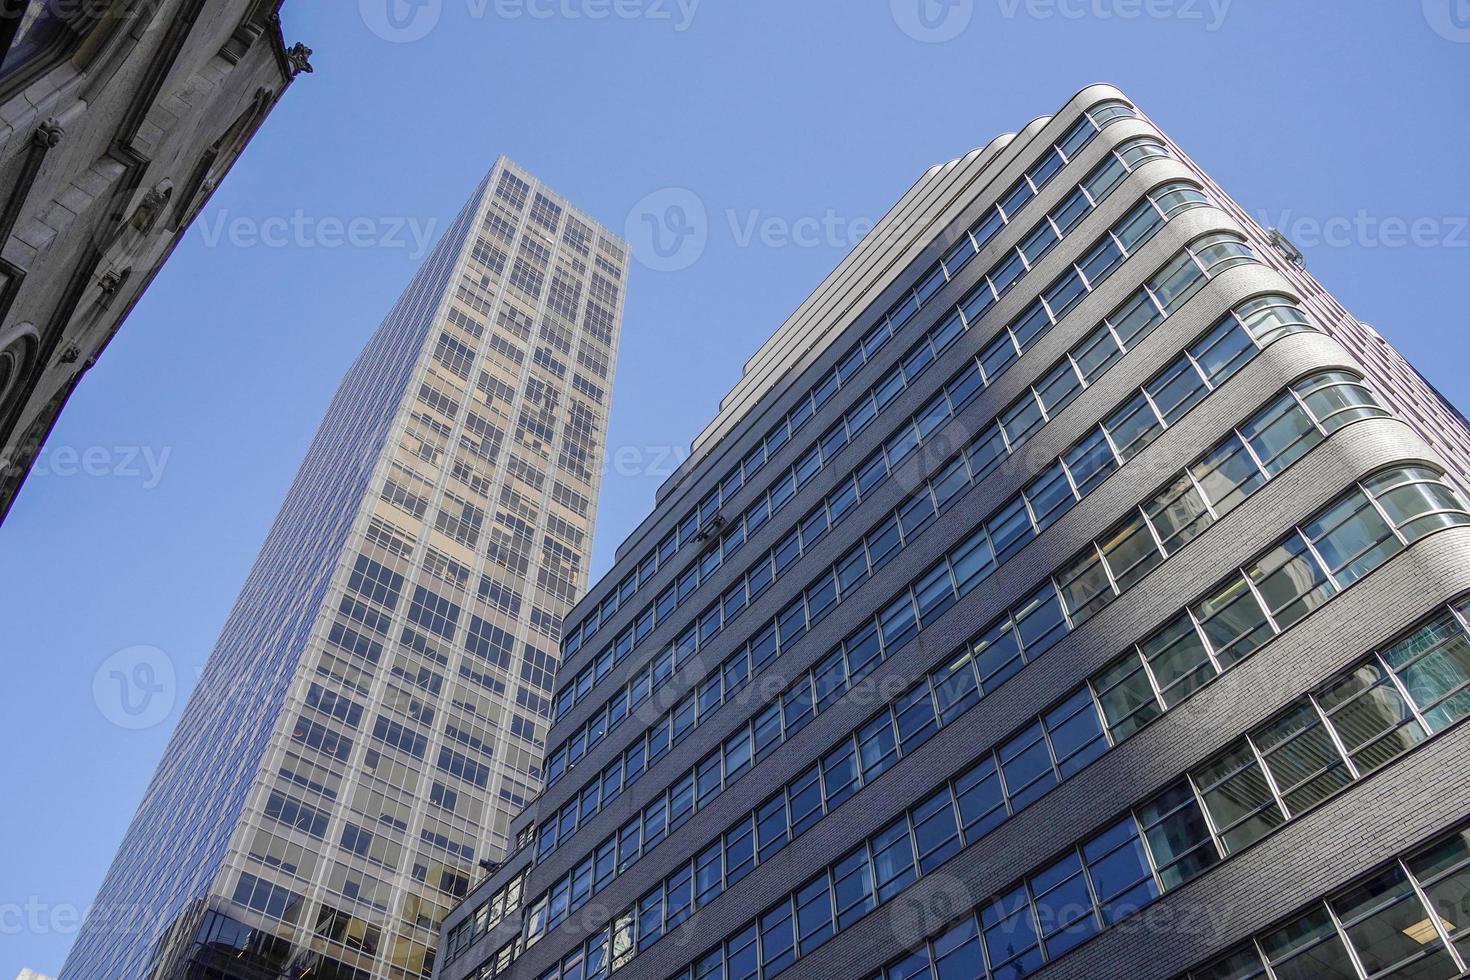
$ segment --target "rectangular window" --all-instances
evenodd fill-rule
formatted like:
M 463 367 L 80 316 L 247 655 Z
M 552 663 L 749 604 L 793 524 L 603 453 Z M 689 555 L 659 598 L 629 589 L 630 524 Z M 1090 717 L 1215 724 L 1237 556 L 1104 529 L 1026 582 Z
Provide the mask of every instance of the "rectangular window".
M 1191 606 L 1191 610 L 1197 618 L 1222 668 L 1231 666 L 1274 636 L 1274 631 L 1254 593 L 1243 578 L 1237 576 L 1231 578 L 1211 595 Z
M 1286 819 L 1274 795 L 1254 750 L 1248 742 L 1242 741 L 1195 769 L 1192 774 L 1225 853 L 1233 853 L 1284 823 Z
M 1136 812 L 1165 891 L 1191 879 L 1217 862 L 1219 857 L 1197 798 L 1187 783 L 1181 782 L 1160 794 Z

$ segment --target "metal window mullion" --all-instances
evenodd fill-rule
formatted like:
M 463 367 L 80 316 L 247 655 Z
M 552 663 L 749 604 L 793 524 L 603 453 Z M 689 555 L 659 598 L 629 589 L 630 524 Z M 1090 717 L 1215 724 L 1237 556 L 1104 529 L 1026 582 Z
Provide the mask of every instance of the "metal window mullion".
M 1203 817 L 1213 845 L 1219 858 L 1222 859 L 1229 855 L 1220 838 L 1215 819 L 1211 814 L 1193 772 L 1189 771 L 1184 774 L 1184 778 L 1192 793 Z
M 1285 801 L 1284 795 L 1267 762 L 1266 757 L 1258 745 L 1254 736 L 1251 732 L 1247 732 L 1244 737 L 1253 754 L 1280 811 L 1284 822 L 1293 818 L 1294 814 Z M 1287 741 L 1294 741 L 1301 733 L 1297 734 Z M 1260 813 L 1259 807 L 1255 813 Z
M 1327 911 L 1331 922 L 1338 935 L 1339 939 L 1347 953 L 1353 966 L 1358 972 L 1360 978 L 1367 980 L 1368 975 L 1359 955 L 1348 935 L 1345 927 L 1336 911 L 1328 900 L 1322 900 L 1321 904 Z
M 1133 820 L 1138 839 L 1143 849 L 1146 863 L 1159 895 L 1167 894 L 1168 890 L 1165 886 L 1161 875 L 1158 861 L 1153 852 L 1152 846 L 1147 833 L 1147 828 L 1139 818 L 1136 808 L 1128 810 L 1128 816 Z
M 1273 635 L 1279 635 L 1285 631 L 1277 622 L 1274 614 L 1255 582 L 1244 567 L 1237 569 L 1237 571 L 1258 603 L 1266 618 L 1267 623 L 1273 631 Z M 1293 528 L 1292 532 L 1304 540 L 1299 528 Z M 1320 566 L 1320 557 L 1316 559 Z M 1329 573 L 1328 578 L 1332 580 Z
M 1362 774 L 1334 726 L 1332 721 L 1332 717 L 1321 704 L 1316 693 L 1309 692 L 1308 699 L 1345 764 L 1354 783 L 1362 778 Z
M 1395 862 L 1405 877 L 1434 927 L 1443 945 L 1450 953 L 1453 962 L 1462 971 L 1467 968 L 1466 958 L 1452 940 L 1444 926 L 1443 919 L 1403 857 L 1398 857 Z

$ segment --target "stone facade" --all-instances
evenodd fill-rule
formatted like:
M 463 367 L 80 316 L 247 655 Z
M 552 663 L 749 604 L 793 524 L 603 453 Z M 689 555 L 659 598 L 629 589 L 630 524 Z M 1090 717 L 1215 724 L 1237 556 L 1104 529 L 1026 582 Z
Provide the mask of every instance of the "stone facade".
M 306 47 L 284 45 L 278 13 L 282 0 L 106 0 L 77 4 L 30 1 L 0 34 L 11 46 L 0 69 L 0 395 L 0 515 L 3 519 L 68 398 L 294 78 L 310 68 Z

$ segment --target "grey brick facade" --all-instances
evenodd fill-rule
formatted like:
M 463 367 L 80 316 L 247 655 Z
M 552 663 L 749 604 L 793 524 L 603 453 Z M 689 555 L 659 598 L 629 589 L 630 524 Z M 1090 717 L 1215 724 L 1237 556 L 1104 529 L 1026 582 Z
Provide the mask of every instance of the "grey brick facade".
M 1009 817 L 798 956 L 776 925 L 799 891 L 944 785 L 949 785 L 1084 684 L 1098 705 L 1097 674 L 1222 582 L 1376 475 L 1422 466 L 1463 495 L 1470 439 L 1462 418 L 1381 340 L 1337 304 L 1140 112 L 1107 121 L 1005 226 L 923 298 L 922 306 L 742 488 L 719 502 L 719 517 L 736 524 L 770 478 L 794 461 L 933 327 L 1096 168 L 1151 139 L 1168 150 L 1131 171 L 895 398 L 788 502 L 579 697 L 564 703 L 547 738 L 552 784 L 515 823 L 527 844 L 445 920 L 440 978 L 743 978 L 744 930 L 756 924 L 766 977 L 866 979 L 964 921 L 1104 831 L 1349 669 L 1470 590 L 1470 526 L 1450 515 L 1445 528 L 1408 542 L 1356 580 L 1338 580 L 1315 613 L 1274 630 L 1265 651 L 1245 658 L 1132 734 L 1114 734 L 1108 748 L 1039 797 L 1007 803 Z M 838 803 L 817 818 L 737 880 L 722 883 L 680 924 L 661 925 L 693 861 L 906 692 L 973 648 L 977 634 L 1058 575 L 1072 560 L 1294 385 L 1329 373 L 1360 378 L 1384 410 L 1340 427 L 1126 587 L 1094 612 L 1069 608 L 1064 636 Z M 1146 856 L 1157 894 L 1135 912 L 1112 919 L 1098 906 L 1094 935 L 1067 949 L 1038 946 L 1034 961 L 998 976 L 1169 978 L 1194 967 L 1453 825 L 1469 811 L 1464 728 L 1438 716 L 1420 743 L 1378 769 L 1357 771 L 1345 786 L 1182 882 L 1167 881 L 1158 852 Z M 1244 303 L 1263 294 L 1289 298 L 1315 328 L 1272 340 L 1089 492 L 1069 477 L 1074 506 L 1043 524 L 1022 549 L 932 617 L 799 729 L 709 794 L 673 832 L 597 882 L 564 917 L 556 893 L 685 775 L 735 740 L 774 698 L 833 652 L 1037 478 Z M 1148 196 L 1183 181 L 1201 190 L 1209 203 L 1173 214 L 1117 268 L 1106 272 L 914 451 L 728 625 L 710 635 L 648 699 L 560 773 L 555 758 L 613 697 L 814 508 L 997 336 Z M 723 480 L 895 304 L 1060 141 L 1122 93 L 1091 85 L 1056 113 L 978 152 L 982 174 L 957 176 L 968 201 L 912 260 L 888 270 L 870 305 L 759 398 L 664 486 L 656 510 L 619 550 L 617 564 L 566 620 L 572 635 Z M 713 709 L 608 804 L 583 791 L 809 585 L 1032 388 L 1047 420 L 905 540 L 901 550 Z M 1055 366 L 1177 256 L 1223 232 L 1252 258 L 1212 275 L 1153 330 L 1054 412 L 1040 392 Z M 559 695 L 692 561 L 680 546 L 563 659 Z M 514 880 L 523 890 L 523 905 L 485 931 L 466 925 Z M 583 813 L 558 845 L 543 838 L 581 793 Z M 866 268 L 851 258 L 814 295 Z M 1029 884 L 1033 913 L 1046 929 L 1035 883 Z M 1209 813 L 1215 847 L 1221 847 L 1221 815 Z M 995 945 L 980 970 L 997 970 Z

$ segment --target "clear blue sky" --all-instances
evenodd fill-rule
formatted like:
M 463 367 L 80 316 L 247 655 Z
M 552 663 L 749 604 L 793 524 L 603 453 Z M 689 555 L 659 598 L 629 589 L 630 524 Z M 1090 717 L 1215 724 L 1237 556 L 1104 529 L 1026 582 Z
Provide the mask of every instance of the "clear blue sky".
M 649 193 L 692 192 L 707 216 L 707 246 L 685 269 L 633 273 L 613 405 L 610 446 L 654 465 L 703 427 L 745 359 L 848 249 L 848 231 L 880 216 L 923 170 L 1053 110 L 1089 81 L 1117 82 L 1236 197 L 1297 237 L 1312 269 L 1361 318 L 1375 325 L 1459 404 L 1470 406 L 1462 286 L 1470 272 L 1470 145 L 1463 98 L 1470 85 L 1470 3 L 1460 0 L 1182 0 L 949 0 L 944 19 L 920 21 L 907 0 L 701 0 L 598 0 L 434 0 L 392 41 L 381 0 L 287 1 L 286 35 L 314 46 L 317 73 L 299 80 L 70 404 L 0 538 L 6 557 L 0 596 L 7 671 L 0 698 L 5 753 L 0 788 L 0 980 L 26 966 L 55 973 L 157 761 L 191 680 L 208 652 L 340 375 L 410 276 L 419 257 L 405 228 L 443 228 L 498 153 L 507 153 L 619 232 Z M 110 657 L 139 646 L 176 671 L 178 698 L 156 701 L 151 727 L 129 728 L 109 685 Z M 593 570 L 605 571 L 618 542 L 647 512 L 661 475 L 615 472 L 605 481 Z M 355 222 L 359 244 L 338 246 L 338 222 Z M 821 233 L 796 245 L 778 232 L 816 227 Z

